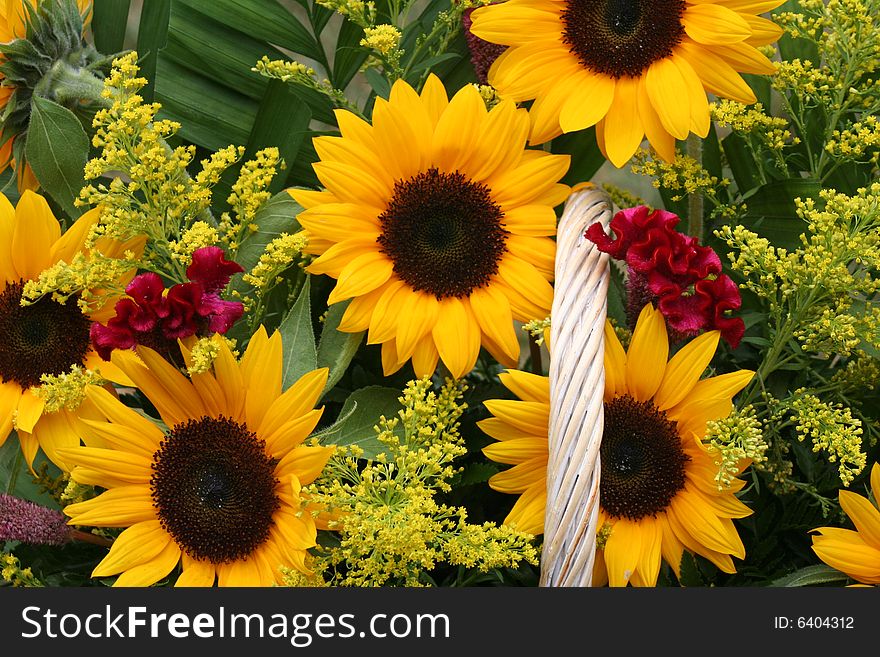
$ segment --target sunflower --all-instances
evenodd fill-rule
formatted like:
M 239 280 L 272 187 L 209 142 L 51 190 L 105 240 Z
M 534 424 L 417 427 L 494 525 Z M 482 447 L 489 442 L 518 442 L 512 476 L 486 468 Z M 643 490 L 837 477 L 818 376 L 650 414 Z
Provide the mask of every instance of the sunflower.
M 334 448 L 303 445 L 324 410 L 313 409 L 327 381 L 327 368 L 307 373 L 282 394 L 282 339 L 277 331 L 269 338 L 262 326 L 251 340 L 241 361 L 236 361 L 224 339 L 217 339 L 218 355 L 211 370 L 188 378 L 154 351 L 142 346 L 135 352 L 116 350 L 111 357 L 156 407 L 167 430 L 128 407 L 102 388 L 92 387 L 86 393 L 102 414 L 102 421 L 83 421 L 85 446 L 63 450 L 64 459 L 73 464 L 72 478 L 78 482 L 108 489 L 91 500 L 65 507 L 71 524 L 104 527 L 126 527 L 91 574 L 96 578 L 120 574 L 116 586 L 148 586 L 166 577 L 183 561 L 177 586 L 211 586 L 218 577 L 220 586 L 266 586 L 281 582 L 280 565 L 308 572 L 304 564 L 305 552 L 316 544 L 316 524 L 311 514 L 303 511 L 300 488 L 318 477 Z M 192 355 L 182 346 L 183 357 L 189 363 Z M 102 441 L 107 447 L 91 447 L 91 441 Z
M 337 278 L 329 304 L 351 299 L 339 328 L 346 332 L 368 331 L 367 343 L 381 345 L 385 375 L 400 369 L 410 358 L 418 378 L 432 374 L 440 358 L 455 378 L 463 375 L 474 367 L 481 345 L 499 361 L 514 367 L 521 348 L 512 322 L 546 317 L 551 307 L 556 223 L 554 208 L 566 198 L 570 188 L 557 182 L 568 170 L 569 156 L 524 149 L 529 125 L 528 113 L 505 100 L 488 112 L 478 91 L 468 84 L 449 101 L 441 80 L 431 75 L 420 95 L 404 81 L 395 82 L 388 100 L 376 99 L 372 126 L 347 111 L 336 111 L 342 137 L 318 137 L 313 142 L 321 160 L 313 165 L 325 191 L 291 190 L 292 195 L 305 209 L 298 217 L 309 238 L 308 252 L 319 255 L 307 271 Z
M 774 42 L 783 32 L 776 24 L 757 15 L 781 5 L 783 0 L 586 0 L 509 0 L 474 10 L 472 32 L 483 40 L 509 46 L 490 68 L 489 81 L 501 95 L 517 102 L 536 99 L 530 111 L 532 144 L 543 143 L 560 134 L 579 130 L 595 125 L 598 145 L 616 167 L 624 166 L 645 137 L 666 161 L 674 157 L 676 139 L 685 139 L 690 132 L 706 137 L 710 123 L 706 91 L 750 105 L 757 98 L 738 73 L 772 74 L 776 68 L 756 47 Z
M 599 527 L 604 543 L 597 553 L 594 584 L 655 586 L 662 558 L 679 574 L 683 549 L 704 556 L 726 573 L 736 572 L 731 556 L 744 557 L 744 548 L 731 519 L 745 517 L 752 512 L 733 495 L 745 484 L 737 478 L 729 488 L 719 489 L 714 478 L 717 471 L 714 460 L 702 442 L 707 421 L 726 417 L 732 409 L 732 398 L 755 374 L 746 370 L 699 380 L 717 349 L 719 331 L 706 332 L 688 343 L 668 361 L 668 340 L 663 315 L 648 304 L 640 314 L 629 349 L 626 353 L 610 324 L 606 324 L 604 429 L 600 452 L 601 465 Z M 498 492 L 521 494 L 505 522 L 532 533 L 542 533 L 546 501 L 547 435 L 550 407 L 548 378 L 511 370 L 501 380 L 520 400 L 492 400 L 484 403 L 494 417 L 478 422 L 483 431 L 500 442 L 482 450 L 491 460 L 515 466 L 490 478 L 489 485 Z
M 820 534 L 812 536 L 812 549 L 825 563 L 864 584 L 880 585 L 880 511 L 877 506 L 880 502 L 880 463 L 875 463 L 872 469 L 870 479 L 874 502 L 853 492 L 841 490 L 839 496 L 840 505 L 856 527 L 855 531 L 841 528 L 823 527 L 816 530 Z
M 123 383 L 128 381 L 116 367 L 102 361 L 90 344 L 90 325 L 93 320 L 105 320 L 113 311 L 112 300 L 99 310 L 87 315 L 81 311 L 74 296 L 63 304 L 46 295 L 27 307 L 20 304 L 26 281 L 37 279 L 41 272 L 60 261 L 70 262 L 77 253 L 82 251 L 91 226 L 97 221 L 100 211 L 96 209 L 85 213 L 62 235 L 60 225 L 43 197 L 26 190 L 15 208 L 0 193 L 0 337 L 0 444 L 4 443 L 14 425 L 17 431 L 23 453 L 29 465 L 33 463 L 38 447 L 42 447 L 48 458 L 64 470 L 64 463 L 57 452 L 60 447 L 79 444 L 75 418 L 81 412 L 88 413 L 88 407 L 73 411 L 63 408 L 53 412 L 45 412 L 45 400 L 39 393 L 42 376 L 67 374 L 74 365 L 99 372 L 104 378 Z M 142 240 L 132 240 L 122 243 L 102 238 L 95 247 L 108 257 L 121 257 L 127 249 L 137 249 Z
M 43 0 L 0 0 L 0 43 L 8 43 L 18 38 L 25 38 L 27 34 L 26 21 L 28 7 L 37 8 Z M 17 171 L 18 190 L 36 189 L 39 184 L 30 166 L 16 167 L 12 156 L 14 138 L 8 138 L 0 147 L 0 173 L 10 166 Z M 0 73 L 0 114 L 5 109 L 8 101 L 15 91 L 15 87 L 3 84 L 4 76 Z M 76 0 L 77 5 L 84 20 L 84 27 L 91 18 L 91 0 Z M 4 58 L 0 58 L 1 65 Z

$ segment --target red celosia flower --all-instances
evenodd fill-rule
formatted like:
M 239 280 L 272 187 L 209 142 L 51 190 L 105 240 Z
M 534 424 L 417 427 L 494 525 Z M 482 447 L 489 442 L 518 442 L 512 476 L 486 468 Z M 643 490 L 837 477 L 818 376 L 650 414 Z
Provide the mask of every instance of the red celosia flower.
M 499 56 L 506 50 L 507 46 L 491 43 L 479 38 L 470 32 L 470 28 L 472 24 L 471 14 L 475 8 L 470 8 L 465 10 L 462 16 L 462 27 L 471 56 L 471 60 L 479 83 L 484 85 L 488 84 L 487 78 L 490 67 Z
M 244 270 L 236 263 L 225 259 L 223 251 L 216 247 L 205 247 L 195 251 L 187 271 L 190 282 L 175 285 L 166 290 L 161 278 L 153 273 L 140 274 L 133 279 L 126 289 L 128 297 L 118 301 L 115 307 L 116 315 L 104 325 L 95 322 L 91 328 L 92 342 L 101 357 L 109 361 L 112 349 L 128 349 L 140 344 L 156 350 L 172 361 L 178 361 L 177 339 L 196 335 L 227 332 L 243 313 L 243 304 L 222 300 L 219 293 L 228 283 L 232 275 Z
M 655 302 L 666 319 L 672 339 L 681 339 L 695 335 L 703 330 L 718 329 L 734 349 L 744 334 L 744 325 L 741 319 L 730 317 L 726 311 L 738 310 L 742 302 L 737 287 L 728 276 L 721 274 L 721 261 L 712 248 L 699 245 L 698 240 L 675 230 L 680 217 L 664 210 L 650 211 L 645 205 L 620 211 L 612 219 L 610 227 L 616 238 L 611 240 L 599 222 L 589 226 L 585 235 L 602 251 L 628 264 L 627 297 L 628 313 L 633 321 L 647 301 Z

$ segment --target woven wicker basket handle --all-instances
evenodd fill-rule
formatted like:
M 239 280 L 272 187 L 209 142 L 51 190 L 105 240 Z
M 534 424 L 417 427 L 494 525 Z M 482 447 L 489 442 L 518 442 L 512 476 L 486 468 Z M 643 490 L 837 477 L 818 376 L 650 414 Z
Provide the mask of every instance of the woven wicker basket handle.
M 547 500 L 540 584 L 547 587 L 590 586 L 595 555 L 600 474 L 599 449 L 603 429 L 604 357 L 604 330 L 609 274 L 608 256 L 600 252 L 584 235 L 586 227 L 599 220 L 606 227 L 612 216 L 612 202 L 600 188 L 589 188 L 570 195 L 558 227 L 551 334 L 549 453 L 547 473 Z

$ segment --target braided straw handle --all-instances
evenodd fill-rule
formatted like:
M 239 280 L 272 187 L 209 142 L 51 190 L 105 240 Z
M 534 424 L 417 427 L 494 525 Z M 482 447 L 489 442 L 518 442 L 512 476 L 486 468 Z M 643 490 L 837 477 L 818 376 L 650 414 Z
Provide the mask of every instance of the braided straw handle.
M 604 329 L 609 278 L 609 259 L 583 236 L 587 226 L 599 220 L 606 227 L 612 218 L 612 204 L 606 193 L 596 186 L 572 194 L 567 201 L 558 229 L 550 346 L 552 353 L 549 377 L 550 391 L 549 452 L 547 472 L 547 499 L 540 585 L 547 587 L 591 586 L 596 544 L 600 471 L 599 452 L 604 420 Z

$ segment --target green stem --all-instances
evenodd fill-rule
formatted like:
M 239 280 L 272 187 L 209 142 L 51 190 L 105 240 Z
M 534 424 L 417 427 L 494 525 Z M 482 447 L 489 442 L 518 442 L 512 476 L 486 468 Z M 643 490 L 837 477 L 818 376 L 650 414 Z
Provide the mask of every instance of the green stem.
M 698 193 L 691 193 L 688 198 L 688 228 L 691 235 L 702 241 L 704 228 L 703 224 L 704 208 L 704 200 L 702 194 Z M 702 166 L 702 139 L 694 134 L 690 134 L 687 139 L 686 144 L 687 155 L 693 159 Z

